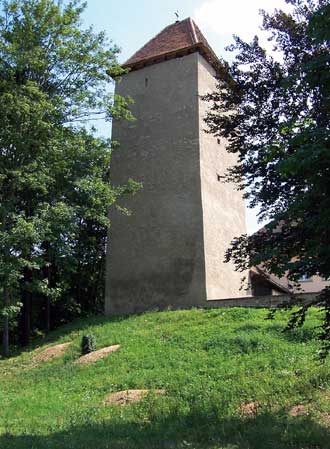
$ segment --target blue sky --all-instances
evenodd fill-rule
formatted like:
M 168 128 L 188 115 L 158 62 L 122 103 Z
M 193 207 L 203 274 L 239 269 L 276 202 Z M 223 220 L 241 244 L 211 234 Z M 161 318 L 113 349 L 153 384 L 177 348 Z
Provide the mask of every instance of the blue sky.
M 275 8 L 289 9 L 283 0 L 175 0 L 158 1 L 146 0 L 124 0 L 120 1 L 108 0 L 89 0 L 87 9 L 84 15 L 85 25 L 93 25 L 96 31 L 105 31 L 115 44 L 121 48 L 121 52 L 118 58 L 121 63 L 127 59 L 166 26 L 175 21 L 175 12 L 178 11 L 181 19 L 191 16 L 200 28 L 217 55 L 229 60 L 231 56 L 224 48 L 233 42 L 232 35 L 237 34 L 246 40 L 250 39 L 257 33 L 265 47 L 269 47 L 266 37 L 258 28 L 261 24 L 261 20 L 258 9 L 263 8 L 271 12 Z M 249 234 L 258 229 L 261 225 L 257 223 L 256 211 L 247 209 L 247 226 Z M 102 126 L 102 131 L 107 135 L 106 128 Z
M 181 19 L 192 17 L 205 35 L 214 50 L 218 55 L 226 58 L 230 55 L 224 51 L 224 47 L 232 42 L 232 34 L 237 34 L 246 39 L 250 39 L 257 33 L 262 36 L 258 28 L 261 23 L 258 9 L 262 8 L 271 11 L 275 8 L 288 8 L 283 0 L 168 0 L 164 1 L 140 0 L 124 0 L 120 1 L 108 0 L 89 0 L 85 17 L 86 23 L 94 25 L 97 30 L 105 30 L 111 38 L 122 50 L 120 62 L 124 61 L 162 29 L 166 26 L 175 21 L 175 11 L 179 12 Z M 266 39 L 263 40 L 266 46 Z
M 120 58 L 121 62 L 127 59 L 139 48 L 143 45 L 163 28 L 175 20 L 174 12 L 179 9 L 181 17 L 184 18 L 192 14 L 193 10 L 201 3 L 200 0 L 183 0 L 177 1 L 171 0 L 161 1 L 141 0 L 137 1 L 133 0 L 124 0 L 120 1 L 108 0 L 89 0 L 88 10 L 86 16 L 89 22 L 94 23 L 98 29 L 106 30 L 116 44 L 121 47 L 122 53 Z

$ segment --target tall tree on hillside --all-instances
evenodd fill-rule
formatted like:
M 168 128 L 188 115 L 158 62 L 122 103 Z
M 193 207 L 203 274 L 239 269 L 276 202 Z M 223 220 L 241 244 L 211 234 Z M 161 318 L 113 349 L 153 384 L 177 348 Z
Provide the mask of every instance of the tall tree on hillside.
M 227 173 L 227 180 L 236 183 L 239 189 L 243 189 L 251 207 L 260 206 L 259 218 L 271 220 L 262 231 L 250 236 L 237 236 L 225 257 L 234 261 L 239 271 L 262 263 L 268 271 L 280 277 L 286 273 L 292 282 L 297 281 L 301 275 L 330 277 L 330 125 L 330 0 L 286 0 L 294 7 L 291 14 L 276 10 L 272 16 L 263 12 L 263 28 L 271 33 L 271 41 L 279 57 L 275 59 L 260 46 L 257 37 L 249 44 L 236 37 L 231 50 L 237 52 L 234 64 L 224 64 L 224 73 L 216 92 L 206 97 L 212 106 L 206 120 L 211 132 L 228 140 L 227 151 L 237 154 L 239 162 Z M 320 337 L 324 341 L 323 354 L 330 350 L 330 289 L 325 289 L 315 302 L 324 304 L 324 320 Z M 304 322 L 307 305 L 293 315 L 290 325 L 295 326 Z
M 86 127 L 86 123 L 94 119 L 130 118 L 126 101 L 121 98 L 114 99 L 108 88 L 111 79 L 108 73 L 119 74 L 120 70 L 116 60 L 117 49 L 111 45 L 103 33 L 95 34 L 91 28 L 83 29 L 81 25 L 81 15 L 86 5 L 78 0 L 59 2 L 52 0 L 9 0 L 1 2 L 0 29 L 0 237 L 0 312 L 3 317 L 3 354 L 8 355 L 8 332 L 9 318 L 14 315 L 21 303 L 23 308 L 21 324 L 24 344 L 29 340 L 32 299 L 37 296 L 45 298 L 47 328 L 50 324 L 50 304 L 71 288 L 74 277 L 81 263 L 87 264 L 81 252 L 83 242 L 94 238 L 92 252 L 102 258 L 108 221 L 108 208 L 122 194 L 134 191 L 137 185 L 131 180 L 127 185 L 116 189 L 111 186 L 108 178 L 111 150 L 109 141 L 96 137 L 94 131 Z

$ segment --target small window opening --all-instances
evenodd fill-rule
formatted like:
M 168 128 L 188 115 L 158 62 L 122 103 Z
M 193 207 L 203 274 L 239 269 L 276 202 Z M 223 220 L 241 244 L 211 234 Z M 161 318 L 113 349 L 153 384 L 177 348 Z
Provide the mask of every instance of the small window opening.
M 221 140 L 220 138 L 219 138 L 217 138 L 217 144 L 219 144 L 220 146 Z
M 148 87 L 148 82 L 149 82 L 148 78 L 145 78 L 145 87 Z
M 222 179 L 221 174 L 220 176 L 217 172 L 217 181 L 219 181 L 219 183 Z

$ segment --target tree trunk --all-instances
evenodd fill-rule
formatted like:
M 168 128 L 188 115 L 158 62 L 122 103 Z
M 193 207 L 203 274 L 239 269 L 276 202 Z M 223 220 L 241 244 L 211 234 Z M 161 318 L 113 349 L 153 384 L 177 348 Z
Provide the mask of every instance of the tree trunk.
M 23 308 L 22 313 L 22 324 L 21 343 L 23 347 L 30 344 L 31 323 L 32 307 L 32 303 L 31 282 L 33 277 L 33 273 L 30 268 L 26 267 L 24 270 L 24 275 L 22 281 L 22 288 L 21 286 Z M 34 215 L 33 214 L 32 202 L 31 200 L 27 202 L 25 213 L 26 217 L 30 217 Z M 32 251 L 32 247 L 26 247 L 23 253 L 24 259 L 25 259 L 31 262 Z
M 44 241 L 43 245 L 45 252 L 45 265 L 43 270 L 44 276 L 47 279 L 49 288 L 52 288 L 56 286 L 56 267 L 54 261 L 52 257 L 51 246 L 49 241 Z M 49 333 L 51 329 L 51 301 L 48 295 L 45 298 L 45 333 Z
M 21 341 L 23 347 L 29 345 L 30 341 L 31 321 L 31 297 L 30 292 L 25 291 L 23 297 L 22 323 L 22 337 Z
M 22 299 L 23 305 L 21 319 L 21 342 L 22 346 L 27 346 L 30 342 L 31 322 L 31 318 L 32 296 L 29 288 L 32 277 L 32 270 L 26 269 L 24 273 L 24 277 L 22 280 Z
M 3 318 L 3 326 L 2 351 L 3 357 L 9 357 L 9 319 L 7 315 L 6 314 Z M 4 287 L 4 305 L 5 307 L 9 305 L 9 298 L 8 291 L 6 287 Z
M 46 297 L 46 311 L 45 309 L 46 315 L 46 325 L 45 327 L 46 333 L 49 333 L 51 328 L 51 302 L 49 297 Z

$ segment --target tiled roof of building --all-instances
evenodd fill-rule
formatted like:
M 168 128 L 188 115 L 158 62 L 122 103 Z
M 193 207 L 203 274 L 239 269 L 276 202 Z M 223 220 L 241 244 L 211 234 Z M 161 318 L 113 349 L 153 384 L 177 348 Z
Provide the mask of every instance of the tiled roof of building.
M 263 269 L 259 266 L 255 266 L 257 267 L 252 267 L 250 270 L 250 275 L 251 277 L 255 276 L 259 276 L 272 285 L 277 290 L 282 292 L 283 293 L 291 293 L 290 289 L 281 282 L 281 279 L 278 278 L 273 275 L 266 273 L 264 269 Z
M 191 18 L 173 23 L 165 28 L 152 39 L 148 42 L 129 59 L 123 65 L 124 68 L 135 70 L 144 66 L 154 64 L 163 60 L 177 57 L 197 51 L 199 52 L 216 68 L 220 63 L 218 59 L 200 30 Z

